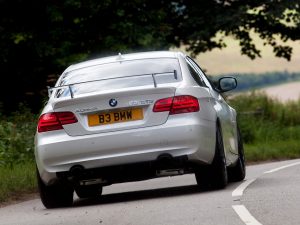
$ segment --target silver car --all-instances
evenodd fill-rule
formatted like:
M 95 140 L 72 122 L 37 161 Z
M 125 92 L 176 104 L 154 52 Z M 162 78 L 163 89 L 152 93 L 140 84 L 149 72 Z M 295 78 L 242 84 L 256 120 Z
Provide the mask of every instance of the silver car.
M 130 54 L 101 58 L 72 65 L 64 71 L 53 88 L 49 88 L 49 99 L 40 116 L 35 139 L 35 152 L 38 182 L 41 200 L 46 208 L 72 206 L 74 190 L 79 198 L 87 198 L 100 196 L 103 186 L 117 183 L 142 180 L 165 176 L 171 176 L 194 173 L 200 189 L 213 188 L 224 188 L 228 181 L 239 181 L 245 178 L 245 162 L 242 142 L 236 119 L 236 111 L 228 105 L 222 96 L 222 93 L 234 89 L 237 85 L 236 78 L 224 77 L 213 85 L 194 60 L 181 52 L 158 51 Z

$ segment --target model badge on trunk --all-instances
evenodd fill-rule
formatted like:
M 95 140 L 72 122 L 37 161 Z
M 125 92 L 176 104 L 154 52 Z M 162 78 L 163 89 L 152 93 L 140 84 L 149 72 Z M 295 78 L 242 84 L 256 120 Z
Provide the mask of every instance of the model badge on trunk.
M 92 107 L 94 108 L 90 108 L 76 109 L 75 112 L 78 113 L 82 113 L 91 112 L 99 110 L 99 108 L 97 107 Z
M 155 101 L 151 100 L 143 100 L 139 101 L 135 100 L 134 101 L 130 101 L 129 104 L 131 106 L 147 105 L 149 105 L 153 103 Z

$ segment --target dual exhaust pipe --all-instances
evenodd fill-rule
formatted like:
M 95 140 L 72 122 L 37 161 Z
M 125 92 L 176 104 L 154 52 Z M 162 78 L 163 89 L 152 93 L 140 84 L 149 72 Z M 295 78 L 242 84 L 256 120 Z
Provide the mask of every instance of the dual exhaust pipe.
M 154 168 L 156 177 L 174 176 L 178 175 L 182 175 L 186 172 L 185 171 L 182 164 L 175 160 L 172 155 L 168 154 L 160 154 L 154 164 Z M 100 177 L 94 178 L 89 178 L 89 175 L 87 171 L 83 166 L 79 165 L 75 165 L 71 167 L 70 172 L 69 170 L 71 177 L 69 178 L 75 182 L 79 182 L 80 185 L 85 186 L 99 184 L 106 184 L 109 182 L 108 181 Z

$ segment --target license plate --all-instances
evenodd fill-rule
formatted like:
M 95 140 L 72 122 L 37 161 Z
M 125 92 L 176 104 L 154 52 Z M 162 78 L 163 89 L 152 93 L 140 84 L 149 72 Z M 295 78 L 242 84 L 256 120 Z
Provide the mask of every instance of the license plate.
M 129 109 L 118 111 L 114 111 L 96 114 L 94 114 L 88 115 L 88 125 L 91 126 L 105 125 L 109 124 L 125 122 L 138 120 L 142 120 L 143 118 L 143 110 L 140 108 L 135 108 L 133 109 Z

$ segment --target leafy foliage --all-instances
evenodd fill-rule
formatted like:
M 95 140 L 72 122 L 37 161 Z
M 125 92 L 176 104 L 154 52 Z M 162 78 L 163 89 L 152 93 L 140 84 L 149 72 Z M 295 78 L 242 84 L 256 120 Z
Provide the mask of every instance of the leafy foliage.
M 256 32 L 264 40 L 264 44 L 272 46 L 275 55 L 290 60 L 292 49 L 278 41 L 280 38 L 284 43 L 288 40 L 299 40 L 299 27 L 300 23 L 299 4 L 299 0 L 277 0 L 273 1 L 265 0 L 260 0 L 256 1 L 250 0 L 218 0 L 212 1 L 198 0 L 189 0 L 181 2 L 182 12 L 182 20 L 178 28 L 179 40 L 186 44 L 191 51 L 195 54 L 216 48 L 221 48 L 226 47 L 222 37 L 230 35 L 240 41 L 241 53 L 246 55 L 253 59 L 260 56 L 260 50 L 256 48 L 250 35 L 250 31 Z M 221 37 L 217 37 L 218 32 L 222 34 Z
M 1 78 L 14 89 L 7 95 L 7 90 L 0 89 L 0 99 L 4 104 L 4 108 L 9 112 L 11 106 L 15 107 L 16 103 L 26 100 L 35 111 L 39 110 L 41 106 L 40 102 L 46 94 L 45 85 L 53 85 L 55 78 L 65 67 L 74 62 L 110 53 L 116 54 L 120 51 L 123 52 L 141 49 L 146 50 L 163 49 L 169 46 L 165 37 L 170 34 L 172 28 L 165 22 L 168 10 L 168 6 L 150 1 L 120 1 L 106 0 L 102 1 L 88 0 L 84 1 L 80 0 L 55 1 L 51 0 L 42 1 L 35 0 L 1 0 L 0 5 L 0 47 L 1 51 L 0 70 Z
M 40 110 L 42 99 L 46 94 L 45 85 L 52 84 L 58 74 L 69 64 L 86 59 L 109 54 L 116 54 L 120 51 L 124 52 L 167 49 L 171 46 L 185 45 L 194 55 L 215 48 L 222 48 L 226 46 L 222 37 L 230 35 L 240 41 L 241 53 L 253 58 L 260 56 L 260 52 L 254 44 L 250 35 L 250 31 L 256 32 L 264 40 L 266 45 L 272 46 L 276 56 L 285 58 L 289 60 L 292 54 L 292 48 L 281 43 L 290 40 L 300 40 L 299 0 L 255 0 L 178 0 L 170 1 L 132 0 L 128 1 L 110 0 L 67 0 L 63 1 L 45 0 L 0 0 L 0 47 L 1 51 L 0 72 L 3 83 L 8 84 L 11 92 L 4 88 L 0 89 L 0 101 L 6 111 L 14 110 L 18 103 L 26 100 L 35 111 Z
M 33 142 L 36 126 L 36 117 L 28 109 L 24 107 L 20 107 L 19 112 L 15 113 L 8 117 L 1 117 L 0 124 L 0 166 L 7 166 L 12 167 L 16 164 L 23 163 L 29 161 L 33 161 L 34 158 L 33 153 L 34 151 Z

